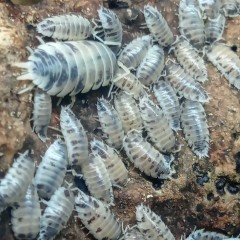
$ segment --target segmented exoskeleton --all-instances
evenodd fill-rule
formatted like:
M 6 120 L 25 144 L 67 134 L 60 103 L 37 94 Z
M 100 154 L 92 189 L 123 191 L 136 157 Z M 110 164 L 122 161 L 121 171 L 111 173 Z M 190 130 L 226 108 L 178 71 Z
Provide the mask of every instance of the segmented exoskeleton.
M 126 231 L 124 234 L 124 240 L 147 240 L 147 238 L 145 238 L 144 234 L 140 232 L 138 228 L 136 227 L 132 227 L 127 230 Z
M 221 9 L 223 12 L 225 16 L 230 17 L 235 17 L 239 15 L 240 15 L 239 13 L 240 5 L 239 1 L 235 0 L 220 0 L 221 2 Z
M 232 239 L 230 238 L 229 238 L 225 235 L 219 233 L 207 231 L 205 231 L 202 229 L 200 230 L 196 230 L 191 233 L 185 240 L 212 240 L 212 239 L 217 240 Z
M 218 15 L 220 11 L 221 4 L 221 0 L 198 0 L 199 4 L 199 6 L 202 12 L 203 18 L 216 18 Z

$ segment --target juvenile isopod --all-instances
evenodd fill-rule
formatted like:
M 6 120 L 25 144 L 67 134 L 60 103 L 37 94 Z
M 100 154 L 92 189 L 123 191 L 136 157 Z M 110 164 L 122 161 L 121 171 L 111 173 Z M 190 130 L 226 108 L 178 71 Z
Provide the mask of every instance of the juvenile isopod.
M 174 90 L 171 86 L 169 82 L 162 80 L 161 80 L 154 84 L 153 89 L 154 94 L 159 104 L 162 109 L 164 114 L 168 120 L 171 128 L 176 131 L 180 129 L 180 107 L 179 100 Z
M 62 185 L 65 175 L 67 168 L 68 163 L 67 152 L 66 144 L 59 139 L 57 139 L 47 150 L 40 163 L 35 176 L 35 183 L 38 193 L 41 198 L 44 198 L 49 199 L 58 188 Z
M 148 86 L 156 82 L 159 78 L 164 67 L 164 52 L 162 48 L 156 45 L 152 45 L 154 46 L 150 47 L 145 56 L 142 62 L 137 69 L 136 74 L 137 79 L 143 84 L 143 85 Z
M 123 142 L 123 146 L 126 153 L 131 162 L 142 172 L 144 172 L 147 176 L 151 176 L 157 178 L 165 179 L 169 178 L 173 171 L 170 166 L 173 160 L 172 156 L 164 155 L 158 151 L 149 143 L 141 137 L 143 133 L 132 130 L 124 137 Z
M 63 97 L 69 94 L 74 98 L 75 95 L 80 92 L 85 93 L 91 89 L 95 90 L 101 87 L 109 84 L 110 80 L 112 80 L 116 69 L 116 56 L 107 46 L 102 43 L 94 41 L 85 41 L 59 42 L 49 42 L 38 46 L 29 57 L 27 62 L 13 64 L 16 66 L 24 69 L 23 74 L 16 79 L 21 80 L 32 80 L 32 85 L 36 85 L 41 89 L 45 91 L 50 95 L 56 95 L 59 97 Z
M 208 48 L 207 53 L 206 52 L 208 58 L 212 63 L 224 76 L 228 81 L 238 89 L 240 89 L 240 60 L 238 56 L 231 49 L 231 48 L 226 45 L 222 43 L 215 42 Z
M 177 64 L 172 63 L 168 63 L 165 68 L 166 70 L 166 74 L 165 79 L 170 82 L 170 83 L 175 90 L 180 96 L 180 97 L 184 97 L 193 101 L 198 101 L 204 103 L 209 101 L 209 97 L 207 93 L 201 85 L 201 84 L 197 82 L 188 74 L 187 74 L 181 66 Z
M 199 8 L 196 0 L 180 0 L 178 18 L 179 16 L 179 28 L 181 35 L 185 36 L 195 48 L 200 49 L 204 46 L 205 40 L 205 28 L 203 19 L 200 13 L 200 8 Z
M 239 16 L 239 10 L 240 6 L 239 1 L 235 0 L 220 0 L 221 2 L 221 9 L 226 17 L 234 17 Z
M 200 230 L 196 230 L 191 233 L 186 239 L 187 240 L 213 240 L 211 239 L 217 240 L 232 239 L 230 238 L 229 238 L 225 235 L 219 233 L 207 231 L 205 231 L 202 229 Z
M 122 160 L 116 150 L 110 147 L 106 144 L 101 141 L 95 139 L 90 143 L 92 152 L 95 156 L 97 156 L 102 160 L 106 167 L 109 176 L 113 186 L 125 186 L 127 182 L 128 178 L 128 172 Z
M 146 95 L 144 95 L 144 96 L 140 98 L 139 104 L 142 120 L 143 118 L 143 124 L 153 144 L 159 151 L 164 152 L 172 152 L 174 149 L 176 140 L 175 139 L 174 133 L 169 124 L 168 120 L 165 116 L 162 110 Z
M 79 191 L 78 195 L 75 199 L 75 203 L 77 213 L 82 222 L 92 235 L 98 240 L 117 240 L 121 234 L 121 225 L 118 221 L 115 216 L 108 207 L 99 200 L 85 194 L 81 191 Z
M 147 240 L 147 238 L 145 238 L 144 234 L 140 232 L 138 228 L 136 227 L 131 227 L 133 228 L 129 228 L 124 234 L 124 240 Z
M 92 29 L 91 24 L 88 19 L 85 18 L 79 15 L 58 15 L 60 16 L 55 16 L 44 19 L 44 20 L 37 24 L 37 29 L 38 33 L 40 33 L 45 36 L 60 40 L 71 40 L 75 41 L 79 40 L 83 40 L 89 37 L 92 33 Z
M 38 135 L 41 140 L 45 142 L 47 138 L 47 130 L 51 119 L 52 109 L 52 105 L 51 96 L 50 96 L 45 92 L 38 88 L 36 88 L 34 95 L 34 101 L 33 118 L 32 116 L 33 124 L 33 129 Z
M 35 169 L 35 165 L 33 161 L 30 157 L 28 153 L 28 151 L 26 151 L 18 157 L 14 162 L 12 166 L 8 171 L 3 179 L 1 180 L 0 185 L 0 207 L 4 208 L 9 205 L 21 199 L 25 194 L 27 190 L 29 185 L 32 181 L 34 175 Z
M 91 153 L 89 157 L 89 161 L 82 165 L 82 171 L 83 177 L 90 193 L 91 193 L 91 195 L 109 205 L 113 204 L 113 194 L 112 185 L 108 172 L 104 163 L 99 155 L 94 155 L 96 154 Z
M 173 34 L 166 21 L 162 15 L 158 10 L 157 8 L 152 6 L 148 4 L 144 6 L 144 15 L 147 26 L 153 37 L 160 45 L 165 47 L 170 45 L 174 40 Z
M 203 18 L 216 18 L 218 15 L 220 11 L 221 4 L 221 0 L 198 0 L 199 4 L 199 6 L 202 12 Z
M 114 102 L 114 104 L 115 108 L 118 113 L 123 125 L 124 132 L 126 133 L 132 129 L 141 130 L 143 126 L 142 125 L 142 121 L 140 113 L 139 108 L 135 100 L 129 93 L 122 91 L 115 95 Z
M 136 213 L 137 225 L 139 229 L 145 237 L 145 238 L 150 240 L 151 239 L 171 240 L 175 240 L 175 238 L 168 227 L 166 225 L 162 220 L 161 217 L 156 214 L 149 208 L 141 204 L 136 207 Z
M 40 220 L 40 232 L 38 240 L 53 239 L 54 239 L 57 234 L 62 230 L 68 221 L 71 215 L 74 208 L 75 200 L 73 193 L 67 188 L 63 187 L 60 187 L 52 196 L 48 203 L 47 207 L 44 212 Z
M 12 217 L 11 218 L 12 225 L 12 229 L 16 238 L 19 239 L 35 239 L 39 232 L 40 228 L 40 222 L 41 212 L 39 199 L 35 186 L 32 184 L 30 184 L 25 195 L 25 196 L 14 205 L 11 212 Z
M 180 64 L 189 75 L 195 79 L 200 82 L 203 82 L 207 80 L 207 70 L 203 60 L 199 55 L 197 51 L 192 46 L 183 36 L 179 36 L 181 37 L 178 37 L 174 44 L 173 44 L 171 49 L 172 49 L 177 59 Z
M 181 104 L 181 121 L 186 140 L 187 140 L 188 144 L 192 149 L 192 150 L 199 158 L 208 157 L 209 145 L 209 133 L 207 120 L 205 111 L 201 103 L 194 101 L 187 100 Z
M 64 137 L 67 148 L 68 156 L 68 160 L 70 165 L 80 165 L 84 164 L 84 162 L 88 160 L 88 140 L 87 135 L 80 121 L 75 115 L 72 111 L 68 105 L 67 107 L 63 107 L 61 108 L 60 119 L 60 124 L 62 133 Z
M 102 98 L 99 98 L 97 104 L 97 108 L 99 120 L 101 127 L 102 130 L 106 138 L 106 142 L 111 146 L 118 149 L 122 147 L 122 140 L 124 136 L 124 133 L 122 123 L 120 118 L 117 112 L 111 104 L 106 99 Z

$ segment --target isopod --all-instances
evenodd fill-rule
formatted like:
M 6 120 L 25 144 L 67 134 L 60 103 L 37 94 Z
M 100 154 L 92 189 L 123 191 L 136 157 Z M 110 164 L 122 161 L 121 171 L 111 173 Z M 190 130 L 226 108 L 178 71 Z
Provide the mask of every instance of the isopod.
M 40 163 L 35 176 L 35 183 L 38 193 L 41 198 L 45 198 L 49 199 L 58 188 L 62 185 L 65 175 L 67 168 L 68 163 L 67 152 L 66 144 L 59 139 L 57 139 L 47 150 Z
M 152 38 L 148 35 L 140 37 L 139 37 L 131 41 L 120 53 L 118 60 L 120 62 L 126 67 L 130 69 L 135 69 L 141 63 L 147 52 L 149 47 L 151 46 Z
M 164 152 L 171 152 L 174 150 L 175 144 L 175 138 L 174 133 L 169 124 L 168 120 L 164 115 L 163 111 L 146 95 L 144 95 L 144 96 L 140 98 L 139 104 L 141 116 L 142 117 L 144 126 L 150 138 L 154 145 L 159 151 Z
M 173 44 L 171 49 L 173 49 L 174 54 L 180 64 L 189 75 L 195 79 L 200 82 L 203 82 L 207 80 L 207 70 L 204 63 L 203 59 L 199 56 L 198 52 L 192 46 L 183 36 L 179 36 L 181 37 L 178 37 L 174 44 Z
M 91 193 L 91 195 L 109 205 L 113 204 L 113 193 L 111 181 L 107 170 L 105 165 L 101 159 L 101 157 L 92 153 L 91 153 L 89 157 L 89 161 L 85 163 L 82 167 L 82 171 L 83 177 L 90 193 Z
M 239 10 L 240 6 L 238 5 L 240 5 L 238 1 L 236 0 L 221 0 L 221 9 L 226 17 L 234 17 L 239 16 Z
M 106 142 L 111 146 L 117 149 L 122 147 L 122 140 L 124 136 L 124 133 L 122 123 L 119 116 L 117 112 L 111 104 L 106 99 L 102 98 L 99 98 L 97 104 L 97 108 L 100 125 L 103 132 L 106 137 Z
M 238 89 L 240 89 L 240 60 L 238 56 L 226 45 L 222 43 L 214 42 L 208 49 L 206 53 L 208 58 L 212 63 L 224 76 L 228 81 Z
M 147 176 L 151 176 L 155 178 L 168 179 L 173 172 L 171 169 L 170 165 L 173 160 L 172 156 L 164 155 L 158 151 L 149 143 L 143 139 L 141 132 L 137 132 L 136 130 L 132 130 L 124 137 L 123 142 L 123 146 L 126 153 L 131 162 L 142 172 L 144 172 Z
M 32 116 L 33 124 L 33 129 L 38 135 L 41 140 L 45 142 L 47 138 L 47 130 L 51 119 L 52 109 L 52 105 L 51 96 L 50 96 L 45 92 L 38 88 L 36 88 L 34 95 L 34 101 L 33 118 Z
M 40 220 L 40 229 L 39 240 L 52 239 L 54 239 L 57 234 L 63 229 L 71 215 L 74 208 L 75 200 L 73 193 L 67 188 L 63 187 L 60 187 L 59 189 L 55 191 L 51 198 L 48 202 L 48 206 L 46 208 Z
M 197 4 L 196 0 L 180 0 L 178 18 L 179 16 L 179 28 L 181 35 L 185 36 L 195 48 L 200 49 L 204 46 L 205 40 L 205 30 L 204 22 L 200 13 L 200 9 Z
M 204 103 L 209 101 L 209 97 L 207 93 L 201 85 L 201 84 L 195 81 L 190 75 L 185 72 L 183 68 L 179 65 L 177 64 L 171 63 L 166 65 L 165 70 L 166 68 L 166 74 L 165 79 L 170 82 L 170 83 L 175 90 L 180 96 L 194 101 L 198 101 Z
M 95 156 L 97 156 L 102 160 L 105 165 L 109 175 L 111 181 L 113 186 L 125 186 L 127 182 L 128 178 L 128 172 L 125 166 L 116 150 L 110 147 L 106 144 L 101 141 L 95 139 L 90 143 L 92 152 Z
M 58 15 L 60 16 L 55 16 L 44 19 L 44 20 L 37 24 L 37 32 L 40 33 L 45 36 L 60 40 L 71 40 L 75 41 L 79 40 L 83 40 L 91 36 L 92 32 L 92 28 L 91 24 L 88 19 L 85 18 L 79 15 Z
M 68 156 L 68 160 L 70 165 L 80 165 L 84 164 L 84 162 L 88 160 L 88 139 L 85 131 L 80 121 L 75 115 L 72 111 L 68 105 L 67 107 L 63 107 L 61 108 L 60 119 L 60 124 L 62 133 L 64 137 L 67 148 Z
M 77 213 L 82 222 L 92 235 L 98 240 L 117 240 L 121 234 L 121 225 L 118 221 L 115 216 L 108 207 L 99 200 L 85 194 L 81 191 L 79 191 L 78 195 L 75 199 L 75 203 Z
M 218 240 L 231 239 L 229 238 L 225 235 L 219 233 L 207 231 L 205 231 L 202 229 L 200 230 L 196 230 L 191 233 L 186 239 L 187 240 L 210 240 L 215 239 L 213 240 Z
M 133 129 L 140 130 L 142 129 L 142 120 L 138 106 L 135 100 L 129 93 L 122 91 L 115 95 L 114 100 L 114 104 L 115 108 L 118 113 L 123 125 L 124 132 L 126 133 L 131 130 Z
M 206 41 L 207 43 L 211 43 L 217 41 L 221 39 L 224 31 L 226 18 L 225 17 L 224 15 L 220 14 L 215 18 L 209 19 L 208 18 L 205 25 Z
M 137 227 L 133 227 L 129 229 L 124 233 L 124 240 L 147 240 L 147 238 L 145 238 L 144 234 L 140 232 L 138 228 Z
M 37 192 L 35 186 L 32 184 L 30 184 L 25 195 L 18 203 L 14 205 L 11 211 L 11 215 L 12 229 L 16 238 L 19 239 L 35 239 L 39 232 L 40 228 L 40 221 L 41 213 L 40 204 Z
M 181 121 L 186 140 L 187 140 L 188 144 L 192 149 L 192 150 L 199 158 L 208 157 L 209 145 L 209 132 L 208 127 L 205 110 L 201 104 L 201 103 L 194 101 L 187 100 L 181 104 Z
M 147 239 L 152 239 L 171 240 L 175 240 L 175 238 L 168 227 L 166 225 L 162 220 L 160 216 L 159 216 L 155 213 L 149 208 L 141 204 L 136 207 L 136 213 L 137 225 L 139 229 L 145 237 Z
M 146 55 L 143 60 L 139 67 L 137 68 L 136 75 L 137 78 L 143 85 L 148 86 L 156 82 L 159 78 L 164 67 L 164 53 L 162 48 L 156 45 L 152 45 L 154 46 L 150 47 L 146 54 Z
M 21 80 L 30 80 L 41 89 L 45 91 L 50 95 L 56 95 L 59 97 L 63 97 L 69 94 L 73 97 L 80 92 L 85 93 L 91 89 L 95 90 L 101 87 L 109 84 L 110 80 L 112 80 L 116 69 L 116 56 L 107 46 L 100 42 L 83 40 L 85 41 L 59 42 L 48 42 L 37 47 L 29 57 L 27 62 L 13 64 L 16 66 L 24 69 L 23 74 L 16 79 Z
M 147 26 L 153 37 L 161 46 L 165 47 L 171 45 L 174 40 L 173 34 L 166 21 L 162 15 L 158 10 L 157 8 L 152 6 L 148 4 L 144 6 L 144 15 Z
M 217 17 L 220 11 L 221 4 L 221 0 L 198 0 L 200 9 L 201 9 L 203 17 L 206 18 L 212 19 Z
M 4 208 L 9 205 L 21 199 L 25 194 L 27 190 L 29 185 L 32 181 L 34 175 L 35 169 L 35 165 L 33 161 L 30 157 L 28 153 L 28 151 L 26 151 L 18 157 L 14 162 L 12 166 L 8 171 L 3 179 L 1 180 L 0 185 L 0 206 Z
M 179 100 L 174 90 L 171 86 L 169 82 L 161 80 L 160 79 L 153 87 L 153 91 L 156 98 L 165 115 L 169 122 L 171 128 L 176 131 L 180 129 L 180 107 Z

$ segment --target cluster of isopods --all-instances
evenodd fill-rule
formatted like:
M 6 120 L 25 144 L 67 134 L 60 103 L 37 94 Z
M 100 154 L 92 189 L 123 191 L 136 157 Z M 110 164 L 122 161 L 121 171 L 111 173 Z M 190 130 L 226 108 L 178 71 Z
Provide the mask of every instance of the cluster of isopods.
M 98 18 L 92 23 L 82 16 L 70 15 L 57 16 L 45 19 L 37 25 L 37 32 L 60 41 L 43 43 L 34 50 L 29 49 L 30 55 L 27 62 L 16 63 L 15 66 L 22 68 L 24 73 L 17 80 L 31 80 L 32 84 L 21 92 L 37 87 L 34 95 L 33 128 L 42 141 L 46 141 L 52 111 L 51 96 L 64 97 L 69 94 L 74 102 L 75 95 L 112 84 L 110 94 L 114 86 L 120 89 L 113 97 L 113 105 L 105 98 L 98 99 L 97 106 L 98 117 L 105 142 L 95 139 L 89 143 L 86 131 L 69 106 L 61 108 L 60 119 L 61 130 L 64 140 L 58 139 L 48 148 L 34 176 L 35 166 L 26 152 L 17 159 L 0 184 L 0 209 L 4 210 L 8 206 L 12 206 L 12 227 L 17 239 L 33 239 L 39 234 L 39 240 L 52 239 L 60 232 L 68 220 L 75 206 L 78 216 L 89 231 L 97 239 L 176 239 L 160 218 L 147 207 L 142 205 L 138 206 L 136 212 L 137 226 L 122 232 L 121 225 L 109 208 L 114 203 L 112 186 L 124 187 L 127 183 L 128 173 L 118 151 L 123 148 L 129 159 L 142 173 L 155 178 L 169 179 L 174 172 L 171 166 L 174 159 L 172 153 L 180 149 L 176 146 L 175 133 L 182 127 L 187 141 L 193 152 L 200 158 L 208 156 L 209 144 L 209 131 L 203 104 L 208 102 L 210 98 L 200 83 L 207 80 L 207 72 L 203 59 L 199 54 L 201 50 L 233 86 L 240 89 L 240 61 L 236 54 L 231 51 L 229 47 L 219 42 L 224 30 L 226 16 L 234 16 L 239 14 L 240 4 L 238 0 L 225 1 L 221 0 L 181 0 L 179 6 L 179 27 L 181 35 L 175 39 L 166 21 L 158 9 L 150 5 L 146 5 L 143 12 L 150 34 L 135 39 L 122 49 L 122 25 L 114 11 L 101 7 L 98 11 Z M 76 197 L 70 186 L 63 186 L 68 164 L 73 168 L 79 165 L 91 197 L 78 189 Z M 196 230 L 186 239 L 233 239 L 217 233 Z M 164 48 L 169 46 L 177 60 L 168 59 L 165 65 Z M 47 206 L 42 215 L 39 202 L 39 196 Z M 142 136 L 146 131 L 149 141 Z M 29 218 L 34 216 L 29 226 Z M 92 38 L 99 41 L 85 39 Z M 152 91 L 155 97 L 150 96 Z M 182 98 L 182 104 L 178 101 Z

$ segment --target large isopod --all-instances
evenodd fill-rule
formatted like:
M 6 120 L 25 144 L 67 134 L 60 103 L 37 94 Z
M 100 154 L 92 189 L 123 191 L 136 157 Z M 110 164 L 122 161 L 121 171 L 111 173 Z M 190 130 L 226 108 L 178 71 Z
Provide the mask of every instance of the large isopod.
M 173 44 L 171 49 L 173 49 L 174 54 L 180 64 L 189 75 L 195 79 L 200 82 L 203 82 L 207 80 L 207 70 L 203 60 L 199 55 L 195 48 L 193 48 L 191 44 L 183 36 L 179 36 L 181 37 L 178 37 L 174 44 Z
M 229 238 L 225 235 L 215 232 L 205 231 L 202 229 L 198 230 L 196 230 L 191 233 L 185 240 L 214 240 L 212 239 L 217 240 L 223 240 L 232 239 L 230 238 Z
M 106 138 L 106 142 L 111 146 L 118 149 L 122 147 L 122 140 L 124 136 L 123 125 L 122 127 L 122 122 L 117 112 L 111 104 L 106 99 L 102 98 L 99 98 L 97 104 L 97 108 L 99 120 L 101 127 L 102 130 Z
M 186 140 L 187 140 L 188 144 L 192 149 L 192 150 L 199 158 L 208 157 L 209 145 L 209 133 L 207 120 L 205 111 L 201 103 L 194 101 L 187 100 L 181 104 L 181 121 Z
M 71 215 L 74 208 L 75 201 L 74 194 L 69 189 L 64 187 L 60 187 L 54 194 L 48 202 L 48 205 L 43 214 L 40 221 L 40 232 L 38 240 L 41 240 L 54 239 L 58 233 L 62 230 L 68 221 Z
M 87 135 L 80 121 L 72 111 L 69 106 L 65 107 L 62 107 L 60 115 L 60 122 L 61 130 L 63 134 L 67 148 L 68 156 L 68 160 L 70 165 L 80 165 L 84 164 L 84 162 L 88 160 L 88 140 Z
M 34 175 L 35 169 L 35 165 L 33 161 L 30 157 L 28 153 L 28 151 L 26 151 L 18 157 L 14 162 L 12 166 L 8 171 L 3 179 L 1 179 L 0 186 L 0 207 L 4 208 L 9 205 L 20 200 L 25 195 L 29 185 L 32 181 Z
M 32 184 L 30 184 L 24 197 L 16 203 L 13 207 L 11 212 L 12 218 L 11 217 L 12 227 L 13 231 L 16 238 L 19 239 L 35 239 L 39 232 L 40 228 L 40 222 L 41 212 L 39 199 L 35 186 Z
M 51 96 L 50 96 L 45 92 L 38 88 L 36 88 L 34 95 L 34 101 L 33 118 L 32 116 L 33 124 L 33 129 L 38 135 L 41 140 L 45 142 L 47 138 L 47 130 L 51 119 L 52 109 L 52 105 Z
M 82 222 L 92 235 L 98 240 L 116 240 L 120 238 L 121 232 L 121 225 L 118 221 L 115 216 L 108 207 L 99 200 L 98 200 L 93 197 L 87 195 L 79 190 L 78 196 L 75 199 L 75 204 L 77 213 Z
M 92 29 L 91 24 L 88 19 L 85 18 L 79 15 L 58 15 L 60 16 L 55 16 L 44 19 L 44 20 L 37 24 L 37 29 L 38 33 L 40 33 L 45 36 L 54 38 L 54 39 L 75 41 L 79 40 L 83 40 L 89 37 L 92 33 Z
M 95 156 L 97 156 L 102 160 L 106 167 L 109 176 L 113 186 L 125 186 L 127 182 L 128 178 L 128 172 L 120 156 L 117 151 L 101 141 L 95 139 L 90 143 L 92 152 Z
M 173 171 L 170 166 L 173 160 L 172 156 L 164 155 L 157 150 L 148 142 L 142 137 L 142 133 L 134 130 L 132 130 L 124 137 L 123 142 L 123 146 L 126 153 L 131 162 L 142 172 L 144 172 L 147 176 L 151 176 L 155 178 L 159 178 L 164 179 L 170 178 Z
M 166 225 L 162 220 L 160 216 L 159 216 L 155 213 L 149 208 L 141 204 L 136 207 L 136 213 L 137 225 L 139 229 L 145 237 L 145 238 L 150 240 L 151 239 L 171 240 L 175 240 L 175 238 L 168 227 Z
M 91 153 L 89 157 L 89 161 L 85 163 L 82 167 L 82 171 L 83 177 L 90 193 L 91 193 L 91 195 L 107 204 L 111 205 L 113 202 L 113 193 L 112 184 L 106 167 L 100 156 L 95 154 Z
M 35 176 L 35 184 L 38 191 L 39 196 L 42 198 L 49 199 L 58 188 L 62 185 L 65 175 L 67 168 L 68 162 L 68 158 L 67 149 L 65 143 L 63 142 L 59 139 L 57 139 L 47 150 L 40 163 Z
M 239 90 L 240 88 L 240 60 L 238 56 L 232 51 L 230 47 L 222 43 L 215 42 L 208 48 L 207 52 L 207 56 L 214 66 L 216 66 L 219 71 L 223 74 L 226 79 Z
M 176 142 L 173 130 L 171 128 L 167 118 L 165 116 L 162 110 L 146 95 L 144 95 L 144 96 L 140 98 L 139 104 L 142 120 L 143 118 L 143 124 L 150 138 L 154 145 L 159 151 L 164 152 L 170 152 L 174 151 L 175 146 L 175 142 Z
M 118 113 L 123 125 L 124 132 L 126 133 L 131 130 L 133 129 L 138 130 L 142 130 L 142 119 L 140 113 L 139 108 L 135 100 L 129 93 L 122 91 L 115 95 L 114 102 L 114 104 L 115 108 Z
M 164 52 L 162 48 L 156 45 L 152 45 L 154 46 L 150 47 L 144 58 L 142 62 L 137 69 L 136 74 L 137 79 L 143 84 L 143 85 L 148 86 L 156 82 L 159 78 L 161 74 L 165 64 L 164 63 Z
M 59 97 L 63 97 L 69 94 L 73 97 L 80 92 L 85 93 L 91 89 L 95 90 L 101 87 L 109 84 L 110 80 L 112 80 L 116 69 L 116 56 L 107 46 L 100 42 L 83 40 L 85 41 L 59 42 L 49 42 L 38 46 L 29 57 L 27 62 L 13 64 L 16 66 L 24 69 L 22 75 L 17 78 L 19 80 L 30 80 L 41 89 L 45 91 L 50 95 L 56 95 Z
M 162 15 L 157 8 L 152 6 L 148 4 L 144 6 L 144 15 L 147 26 L 153 37 L 160 45 L 165 47 L 170 45 L 174 40 L 173 34 L 166 21 Z
M 154 84 L 153 89 L 154 94 L 159 104 L 162 109 L 164 114 L 168 120 L 171 128 L 176 131 L 180 129 L 180 106 L 178 97 L 177 97 L 176 93 L 168 81 L 161 80 Z
M 177 64 L 171 63 L 166 65 L 166 74 L 165 79 L 169 81 L 172 86 L 175 90 L 180 96 L 180 97 L 184 97 L 193 101 L 198 101 L 204 103 L 209 101 L 209 97 L 207 93 L 201 85 L 201 84 L 195 81 L 190 75 L 185 72 L 183 68 L 179 65 Z

